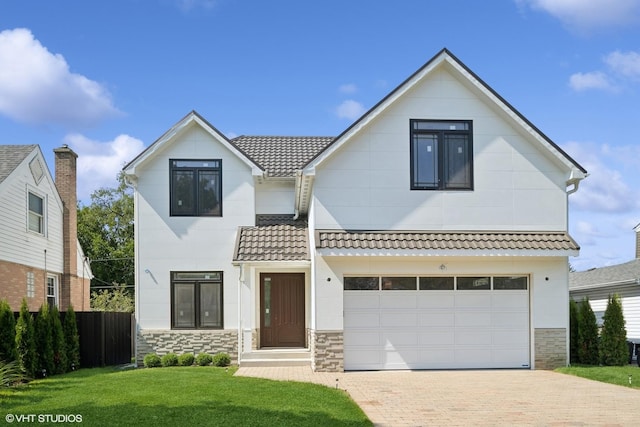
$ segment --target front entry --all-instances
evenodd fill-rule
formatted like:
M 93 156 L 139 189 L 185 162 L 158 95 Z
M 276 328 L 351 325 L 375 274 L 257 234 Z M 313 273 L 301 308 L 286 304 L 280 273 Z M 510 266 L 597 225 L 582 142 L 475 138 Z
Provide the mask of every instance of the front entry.
M 305 347 L 305 273 L 260 273 L 260 347 Z

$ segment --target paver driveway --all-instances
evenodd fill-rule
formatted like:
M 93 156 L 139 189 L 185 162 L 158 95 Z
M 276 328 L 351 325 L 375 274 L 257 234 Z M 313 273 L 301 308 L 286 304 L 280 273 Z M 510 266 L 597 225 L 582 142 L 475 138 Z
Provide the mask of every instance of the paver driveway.
M 460 425 L 483 426 L 514 426 L 525 425 L 548 426 L 640 426 L 640 390 L 606 384 L 549 371 L 513 370 L 347 372 L 343 373 L 313 373 L 309 367 L 241 367 L 235 375 L 318 383 L 346 390 L 376 426 L 445 426 Z M 640 369 L 635 368 L 636 378 L 640 382 Z

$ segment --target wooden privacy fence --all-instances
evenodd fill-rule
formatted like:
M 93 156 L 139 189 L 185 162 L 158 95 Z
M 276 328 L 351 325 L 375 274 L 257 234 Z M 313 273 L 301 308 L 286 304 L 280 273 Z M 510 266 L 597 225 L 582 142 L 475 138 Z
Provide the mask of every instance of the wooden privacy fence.
M 75 312 L 80 343 L 80 363 L 83 368 L 119 365 L 131 363 L 134 348 L 133 341 L 132 327 L 134 323 L 132 314 L 120 312 Z

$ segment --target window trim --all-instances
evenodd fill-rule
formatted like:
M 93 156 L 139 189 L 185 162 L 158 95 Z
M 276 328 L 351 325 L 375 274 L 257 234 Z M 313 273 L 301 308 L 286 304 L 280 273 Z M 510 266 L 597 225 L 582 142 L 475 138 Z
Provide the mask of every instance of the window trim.
M 27 189 L 26 206 L 26 213 L 27 217 L 26 228 L 28 232 L 43 236 L 46 236 L 47 199 L 47 197 L 29 188 Z M 41 200 L 42 204 L 42 214 L 31 210 L 30 201 L 31 195 Z M 32 214 L 37 216 L 39 220 L 39 230 L 33 230 L 31 227 L 31 216 Z
M 224 329 L 224 286 L 223 271 L 170 271 L 170 304 L 171 330 L 219 330 Z M 208 283 L 216 283 L 220 285 L 219 300 L 220 326 L 201 326 L 200 283 L 210 284 Z M 193 284 L 193 301 L 194 305 L 193 322 L 194 327 L 188 327 L 176 326 L 175 311 L 175 284 Z M 186 277 L 184 278 L 178 277 L 182 274 L 194 275 L 201 274 L 203 278 L 193 277 Z M 214 278 L 209 278 L 203 277 L 208 274 L 213 274 Z
M 474 191 L 473 129 L 473 120 L 460 120 L 446 119 L 442 120 L 432 119 L 410 119 L 410 190 L 417 190 L 440 191 Z M 449 186 L 446 180 L 446 149 L 441 148 L 444 144 L 444 135 L 467 135 L 467 151 L 469 174 L 469 183 L 463 187 L 455 187 Z M 416 177 L 417 171 L 415 165 L 416 160 L 414 151 L 415 137 L 419 135 L 438 135 L 437 142 L 438 142 L 436 163 L 438 168 L 437 175 L 438 185 L 416 185 Z M 447 124 L 460 123 L 466 124 L 469 129 L 463 130 L 431 129 L 416 129 L 419 123 Z
M 46 285 L 46 295 L 45 297 L 49 308 L 55 307 L 59 307 L 59 281 L 57 275 L 47 274 Z M 50 294 L 50 281 L 52 282 L 53 288 L 53 294 Z M 48 301 L 51 297 L 54 301 Z
M 169 215 L 172 217 L 223 217 L 223 206 L 222 159 L 199 159 L 177 158 L 171 158 L 169 161 Z M 196 174 L 193 184 L 194 206 L 192 211 L 188 213 L 174 212 L 174 185 L 173 174 L 175 170 L 192 171 Z M 218 181 L 217 190 L 219 209 L 219 213 L 209 214 L 200 212 L 200 200 L 199 183 L 197 177 L 200 171 L 218 172 Z M 174 162 L 209 162 L 219 164 L 215 167 L 193 166 L 174 166 Z

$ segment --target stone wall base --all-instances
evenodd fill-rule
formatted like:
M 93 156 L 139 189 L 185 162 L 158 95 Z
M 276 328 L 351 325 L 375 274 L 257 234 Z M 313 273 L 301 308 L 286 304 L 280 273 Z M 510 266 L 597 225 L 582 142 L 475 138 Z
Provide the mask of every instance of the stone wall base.
M 535 369 L 552 370 L 559 367 L 567 366 L 567 332 L 565 328 L 541 328 L 535 330 Z
M 137 334 L 136 349 L 136 361 L 139 366 L 143 366 L 143 360 L 145 355 L 151 353 L 155 353 L 162 356 L 168 353 L 172 352 L 178 355 L 186 353 L 192 353 L 196 355 L 201 352 L 208 353 L 212 355 L 222 352 L 228 353 L 231 358 L 232 363 L 237 363 L 238 359 L 237 354 L 238 335 L 236 330 L 139 330 Z
M 309 330 L 309 335 L 310 349 L 312 356 L 312 370 L 319 372 L 340 372 L 344 371 L 344 354 L 343 331 L 327 331 Z

